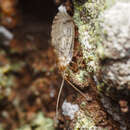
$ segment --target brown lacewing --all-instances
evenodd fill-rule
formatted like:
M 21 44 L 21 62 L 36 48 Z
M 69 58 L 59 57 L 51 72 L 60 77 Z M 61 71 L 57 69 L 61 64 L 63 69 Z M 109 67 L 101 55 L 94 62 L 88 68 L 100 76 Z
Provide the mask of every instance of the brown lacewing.
M 58 109 L 60 96 L 64 83 L 64 78 L 65 69 L 70 62 L 71 62 L 73 54 L 74 45 L 75 31 L 75 27 L 73 21 L 73 20 L 69 14 L 67 13 L 66 9 L 62 4 L 59 8 L 59 11 L 55 17 L 53 21 L 52 28 L 51 36 L 52 38 L 52 44 L 55 50 L 56 55 L 57 55 L 59 67 L 62 68 L 63 68 L 63 78 L 59 92 L 57 100 L 56 109 L 56 117 L 55 122 L 57 125 L 58 113 Z M 69 81 L 66 79 L 67 82 L 77 91 L 86 98 L 86 96 L 77 88 Z
M 57 56 L 58 60 L 59 67 L 63 68 L 67 68 L 66 67 L 70 62 L 72 58 L 73 54 L 74 43 L 75 31 L 73 20 L 71 16 L 67 13 L 66 9 L 62 4 L 59 8 L 59 11 L 55 17 L 53 21 L 52 28 L 51 36 L 52 38 L 52 44 L 55 49 L 55 52 Z
M 64 85 L 64 75 L 65 69 L 70 62 L 72 58 L 73 54 L 74 42 L 75 32 L 73 20 L 69 14 L 67 13 L 66 8 L 62 5 L 58 8 L 59 10 L 59 11 L 55 17 L 52 24 L 51 39 L 52 37 L 52 44 L 55 50 L 55 52 L 57 56 L 59 68 L 63 68 L 63 78 L 59 92 L 57 100 L 56 109 L 55 125 L 57 125 L 58 117 L 58 109 L 60 97 L 61 92 Z

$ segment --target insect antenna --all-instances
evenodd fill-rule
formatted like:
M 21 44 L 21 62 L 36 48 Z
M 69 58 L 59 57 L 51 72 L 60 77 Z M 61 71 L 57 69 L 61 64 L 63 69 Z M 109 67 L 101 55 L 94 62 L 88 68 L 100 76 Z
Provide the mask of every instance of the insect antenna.
M 64 70 L 62 82 L 60 88 L 57 99 L 56 107 L 56 111 L 55 122 L 55 126 L 57 126 L 58 122 L 58 116 L 59 112 L 58 111 L 60 99 L 61 94 L 64 84 L 65 80 L 67 81 L 69 85 L 73 88 L 86 99 L 87 99 L 86 95 L 80 90 L 72 84 L 69 80 L 65 79 L 65 75 L 64 76 L 65 72 Z
M 73 85 L 70 81 L 66 79 L 66 80 L 68 83 L 68 85 L 69 83 L 71 87 L 72 87 L 80 94 L 86 99 L 87 99 L 86 95 L 79 89 Z
M 56 105 L 56 111 L 55 122 L 55 126 L 57 126 L 58 122 L 58 113 L 59 115 L 58 111 L 60 99 L 61 94 L 64 84 L 64 80 L 65 82 L 64 77 L 64 73 L 65 73 L 64 71 L 62 81 L 58 95 Z

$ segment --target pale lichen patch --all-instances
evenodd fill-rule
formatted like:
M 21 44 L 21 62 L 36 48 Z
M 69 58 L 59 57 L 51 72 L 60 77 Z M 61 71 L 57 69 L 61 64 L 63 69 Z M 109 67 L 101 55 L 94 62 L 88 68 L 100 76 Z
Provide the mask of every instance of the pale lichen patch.
M 76 113 L 76 117 L 77 117 L 75 125 L 74 130 L 83 129 L 90 129 L 96 126 L 95 125 L 95 124 L 92 118 L 86 115 L 84 111 L 81 110 Z
M 102 17 L 103 21 L 104 20 L 102 24 L 101 22 L 101 26 L 102 30 L 101 35 L 103 42 L 102 46 L 101 45 L 98 51 L 100 57 L 102 57 L 102 55 L 106 57 L 114 59 L 119 59 L 128 56 L 129 51 L 128 51 L 130 48 L 130 39 L 129 41 L 130 33 L 130 1 L 128 2 L 123 2 L 117 1 L 112 7 L 105 10 L 101 17 Z M 102 51 L 101 46 L 103 49 L 105 51 Z
M 63 113 L 62 111 L 63 115 L 68 116 L 69 116 L 71 120 L 75 118 L 74 117 L 75 113 L 79 110 L 79 106 L 77 104 L 73 104 L 69 102 L 67 102 L 66 99 L 62 105 L 62 109 Z
M 101 31 L 100 36 L 102 40 L 102 44 L 98 44 L 97 52 L 102 61 L 105 59 L 107 62 L 104 63 L 106 64 L 102 64 L 102 80 L 107 86 L 108 84 L 108 88 L 113 87 L 119 90 L 129 88 L 130 80 L 130 57 L 129 59 L 130 55 L 130 30 L 130 1 L 126 0 L 125 1 L 119 0 L 115 0 L 113 5 L 105 10 L 100 16 L 103 21 L 104 22 L 100 23 Z

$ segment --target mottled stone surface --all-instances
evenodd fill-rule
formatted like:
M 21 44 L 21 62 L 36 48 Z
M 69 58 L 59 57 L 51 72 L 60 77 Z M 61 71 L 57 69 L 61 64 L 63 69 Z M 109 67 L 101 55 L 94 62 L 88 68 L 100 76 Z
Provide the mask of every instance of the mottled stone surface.
M 98 48 L 99 56 L 101 56 L 102 57 L 100 58 L 105 60 L 105 63 L 103 60 L 102 69 L 103 74 L 102 78 L 105 83 L 109 82 L 109 86 L 110 85 L 117 88 L 118 89 L 129 88 L 130 86 L 130 14 L 130 2 L 117 2 L 110 8 L 105 10 L 101 17 L 102 17 L 103 21 L 103 23 L 101 23 L 102 33 L 101 31 L 102 42 L 101 46 Z M 100 49 L 102 50 L 104 51 L 100 51 Z

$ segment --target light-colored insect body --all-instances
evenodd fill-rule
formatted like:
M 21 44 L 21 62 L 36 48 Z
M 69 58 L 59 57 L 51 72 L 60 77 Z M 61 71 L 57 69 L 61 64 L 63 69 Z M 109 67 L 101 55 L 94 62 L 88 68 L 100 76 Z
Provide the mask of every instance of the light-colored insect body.
M 67 13 L 65 9 L 64 10 L 64 6 L 60 6 L 59 9 L 59 11 L 55 17 L 52 25 L 52 30 L 51 34 L 52 38 L 52 44 L 55 49 L 56 54 L 58 59 L 58 63 L 59 67 L 63 67 L 62 68 L 67 66 L 70 62 L 72 58 L 73 54 L 74 42 L 75 33 L 74 24 L 72 19 L 70 15 L 68 14 Z
M 52 30 L 51 34 L 52 40 L 52 44 L 55 50 L 56 56 L 57 54 L 58 64 L 59 68 L 63 68 L 63 78 L 59 92 L 57 100 L 56 109 L 56 117 L 55 122 L 57 125 L 58 113 L 58 109 L 60 97 L 62 89 L 64 85 L 64 79 L 65 69 L 72 59 L 73 54 L 74 42 L 75 32 L 73 20 L 69 14 L 67 13 L 66 9 L 62 4 L 59 8 L 59 11 L 55 17 L 52 24 Z
M 64 68 L 62 73 L 63 79 L 60 88 L 57 100 L 56 108 L 56 112 L 55 125 L 57 125 L 58 113 L 58 109 L 60 97 L 62 89 L 64 85 L 65 75 L 65 70 L 67 66 L 68 66 L 71 61 L 73 56 L 74 42 L 75 33 L 75 29 L 74 25 L 73 20 L 69 14 L 67 13 L 66 9 L 62 4 L 59 8 L 59 11 L 55 17 L 53 21 L 52 28 L 51 36 L 52 38 L 52 44 L 55 50 L 56 56 L 57 54 L 58 64 L 60 68 Z M 69 81 L 66 79 L 67 82 L 77 91 L 86 98 L 84 94 Z

